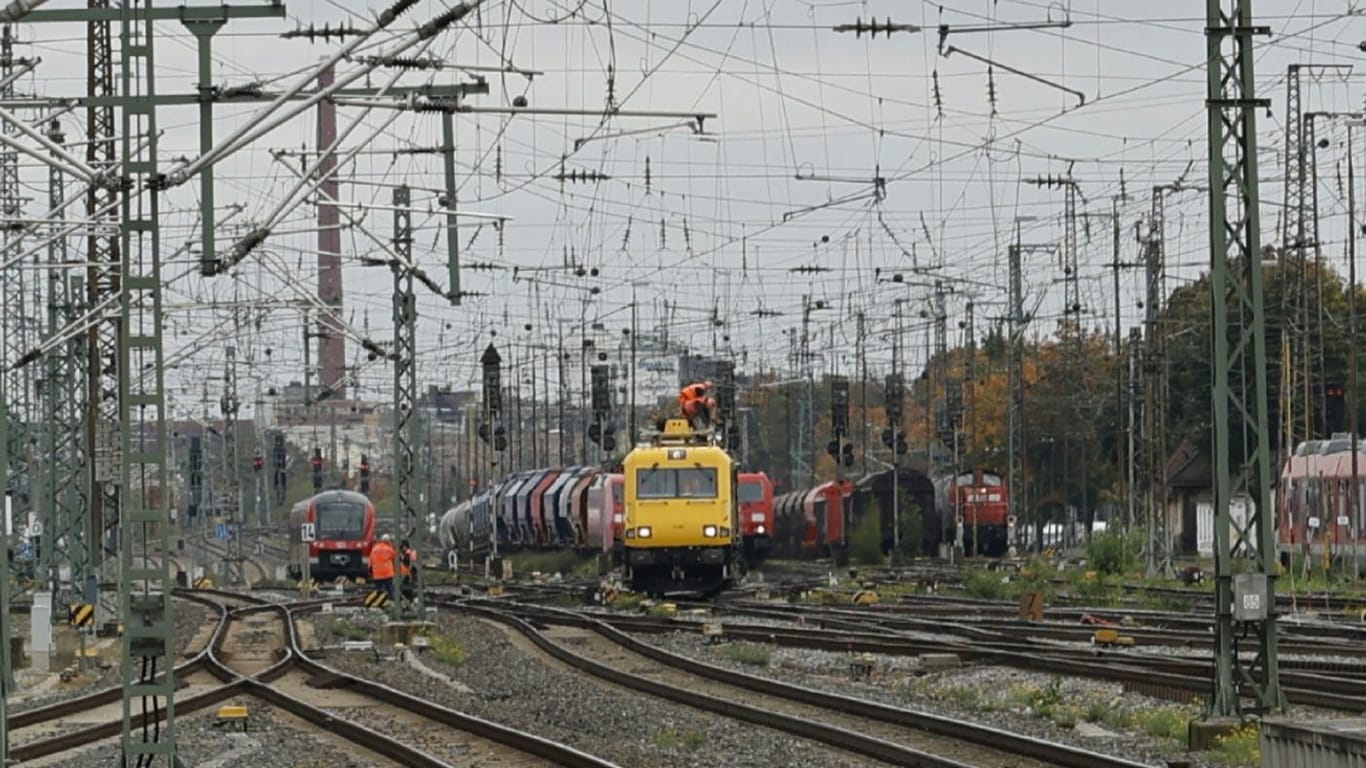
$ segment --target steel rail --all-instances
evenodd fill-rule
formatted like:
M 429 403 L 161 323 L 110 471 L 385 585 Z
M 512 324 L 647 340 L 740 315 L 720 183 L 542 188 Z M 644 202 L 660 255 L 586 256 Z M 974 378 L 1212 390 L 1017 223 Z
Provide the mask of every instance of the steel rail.
M 1065 768 L 1143 768 L 1142 764 L 1082 749 L 928 713 L 920 712 L 853 697 L 830 693 L 712 665 L 674 653 L 634 638 L 603 621 L 560 609 L 533 606 L 528 612 L 549 623 L 566 623 L 591 630 L 614 643 L 636 653 L 681 671 L 748 690 L 826 709 L 857 715 L 888 724 L 909 728 L 1050 763 Z M 501 604 L 519 610 L 528 607 L 516 604 Z M 462 608 L 476 609 L 470 604 L 456 604 Z
M 453 768 L 449 764 L 401 742 L 280 691 L 270 684 L 294 670 L 335 675 L 348 689 L 403 708 L 426 718 L 567 768 L 619 768 L 614 764 L 559 743 L 445 708 L 364 679 L 338 673 L 307 657 L 299 643 L 295 615 L 336 600 L 321 600 L 289 604 L 270 603 L 253 596 L 219 590 L 176 590 L 177 596 L 218 607 L 221 615 L 209 643 L 188 662 L 176 667 L 178 675 L 204 670 L 225 682 L 223 686 L 175 701 L 178 714 L 195 712 L 236 696 L 249 696 L 266 701 L 295 716 L 338 735 L 367 750 L 414 768 Z M 221 656 L 231 618 L 269 611 L 279 615 L 286 628 L 287 642 L 278 661 L 252 677 L 241 676 Z M 19 761 L 37 759 L 118 735 L 122 726 L 119 721 L 111 721 L 12 748 L 11 757 Z M 11 717 L 11 727 L 36 724 L 118 700 L 121 689 L 115 688 Z M 231 609 L 214 597 L 246 601 L 247 607 Z M 135 725 L 141 726 L 145 714 L 135 715 Z
M 463 602 L 448 605 L 504 624 L 516 630 L 547 654 L 571 667 L 612 683 L 661 698 L 719 714 L 726 717 L 780 730 L 802 738 L 814 740 L 836 748 L 898 765 L 916 768 L 966 768 L 967 764 L 854 731 L 809 719 L 784 714 L 688 690 L 620 670 L 579 655 L 551 640 L 530 623 L 520 617 L 496 608 Z M 728 679 L 723 681 L 744 688 L 743 683 Z M 691 666 L 684 671 L 699 673 Z M 1131 763 L 1124 768 L 1138 768 Z
M 1018 640 L 949 641 L 870 633 L 868 627 L 838 620 L 825 620 L 828 629 L 725 624 L 727 638 L 820 650 L 905 656 L 926 653 L 955 653 L 965 660 L 1053 674 L 1070 675 L 1143 687 L 1155 695 L 1186 700 L 1209 693 L 1211 670 L 1209 663 L 1198 660 L 1144 657 L 1089 648 L 1075 650 Z M 1287 698 L 1292 703 L 1344 711 L 1361 711 L 1366 700 L 1366 683 L 1305 673 L 1282 672 Z M 689 629 L 689 623 L 638 616 L 611 616 L 600 620 L 613 627 L 633 632 L 666 633 Z M 589 628 L 594 619 L 540 606 L 517 604 L 521 610 L 538 611 L 541 620 Z

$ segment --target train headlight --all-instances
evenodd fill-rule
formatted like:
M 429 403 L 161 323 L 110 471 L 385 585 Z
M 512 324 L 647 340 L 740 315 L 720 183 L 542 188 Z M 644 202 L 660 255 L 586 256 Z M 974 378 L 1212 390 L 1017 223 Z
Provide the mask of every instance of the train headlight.
M 722 526 L 719 531 L 719 535 L 722 537 L 729 537 L 731 534 L 730 528 Z
M 636 537 L 636 528 L 627 528 L 624 534 L 624 538 L 631 539 Z
M 759 535 L 763 535 L 766 533 L 766 529 L 764 525 L 758 525 L 756 528 L 756 533 Z
M 707 538 L 712 538 L 717 537 L 718 531 L 717 526 L 713 525 L 705 525 L 702 530 L 703 532 L 703 536 Z
M 652 534 L 652 528 L 649 526 L 642 526 L 636 529 L 636 534 L 637 538 L 650 538 Z

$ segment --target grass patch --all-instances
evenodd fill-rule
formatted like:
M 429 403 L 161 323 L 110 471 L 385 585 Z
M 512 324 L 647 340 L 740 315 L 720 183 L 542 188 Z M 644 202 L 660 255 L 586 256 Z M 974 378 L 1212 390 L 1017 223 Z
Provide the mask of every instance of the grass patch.
M 853 593 L 829 589 L 818 588 L 804 592 L 797 596 L 793 602 L 816 605 L 846 605 L 850 603 Z
M 1196 593 L 1192 593 L 1192 599 L 1173 595 L 1157 594 L 1139 591 L 1134 598 L 1134 604 L 1139 608 L 1158 611 L 1177 612 L 1190 611 L 1193 606 L 1193 598 Z
M 742 664 L 752 666 L 767 667 L 770 661 L 770 652 L 766 647 L 745 643 L 722 645 L 722 654 L 731 661 Z
M 1215 749 L 1211 750 L 1223 763 L 1250 768 L 1256 768 L 1261 765 L 1260 742 L 1260 730 L 1257 723 L 1247 723 L 1228 733 L 1217 737 Z
M 964 686 L 954 685 L 939 691 L 938 697 L 952 704 L 960 709 L 968 711 L 988 711 L 994 708 L 981 695 L 977 688 L 970 686 Z
M 1132 713 L 1122 708 L 1117 700 L 1098 697 L 1092 697 L 1084 703 L 1084 718 L 1086 722 L 1098 723 L 1114 728 L 1127 730 L 1133 728 L 1135 723 Z
M 1087 579 L 1084 573 L 1077 571 L 1071 571 L 1068 580 L 1073 596 L 1085 602 L 1086 605 L 1100 607 L 1114 607 L 1123 601 L 1124 591 L 1121 584 L 1110 577 L 1098 573 L 1095 578 Z
M 1143 731 L 1152 737 L 1174 739 L 1184 743 L 1188 740 L 1189 724 L 1194 715 L 1189 711 L 1179 707 L 1160 707 L 1139 711 L 1135 716 L 1136 725 Z
M 450 638 L 440 635 L 432 635 L 428 638 L 430 651 L 435 659 L 453 668 L 460 668 L 466 660 L 466 652 L 462 645 Z
M 325 637 L 335 638 L 344 641 L 360 641 L 370 639 L 370 631 L 367 627 L 355 625 L 336 619 L 326 619 L 320 628 L 321 634 Z
M 864 514 L 850 533 L 850 555 L 853 562 L 862 565 L 873 565 L 880 564 L 884 559 L 884 554 L 882 550 L 882 537 L 880 515 Z
M 706 743 L 707 738 L 705 733 L 699 730 L 693 729 L 680 730 L 670 727 L 659 732 L 654 739 L 655 746 L 661 749 L 682 750 L 690 752 L 698 750 Z
M 1093 535 L 1087 547 L 1087 561 L 1090 567 L 1102 574 L 1111 575 L 1119 575 L 1137 570 L 1138 566 L 1138 555 L 1142 548 L 1142 531 L 1136 529 L 1127 533 L 1116 529 L 1112 529 Z
M 1061 679 L 1055 678 L 1042 686 L 1024 685 L 1013 686 L 1009 692 L 1008 699 L 1014 706 L 1026 708 L 1040 716 L 1045 717 L 1055 708 L 1062 705 Z
M 629 612 L 636 612 L 640 610 L 645 599 L 642 595 L 631 593 L 620 593 L 608 601 L 606 604 L 610 609 Z
M 1019 591 L 1017 587 L 1003 573 L 974 567 L 966 567 L 963 573 L 963 589 L 971 596 L 983 599 L 994 600 L 1003 600 L 1017 596 Z
M 565 575 L 595 575 L 597 571 L 597 561 L 595 557 L 584 557 L 572 550 L 562 550 L 560 551 L 534 552 L 520 552 L 510 555 L 507 559 L 511 561 L 514 575 L 521 576 L 534 572 L 540 572 L 545 574 L 558 573 Z

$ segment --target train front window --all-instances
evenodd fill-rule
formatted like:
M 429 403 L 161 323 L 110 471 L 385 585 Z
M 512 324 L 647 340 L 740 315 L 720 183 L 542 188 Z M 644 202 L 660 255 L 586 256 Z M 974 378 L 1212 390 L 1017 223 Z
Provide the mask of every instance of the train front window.
M 764 498 L 764 494 L 763 485 L 758 482 L 740 482 L 738 491 L 739 501 L 743 503 L 759 502 L 763 502 Z
M 678 476 L 678 496 L 685 498 L 698 498 L 713 499 L 717 497 L 717 470 L 709 468 L 676 469 Z
M 640 499 L 665 499 L 672 498 L 713 499 L 717 497 L 717 471 L 713 468 L 663 469 L 650 468 L 637 470 L 636 479 L 636 497 Z
M 676 496 L 676 482 L 672 470 L 664 469 L 651 468 L 637 470 L 636 481 L 636 496 L 641 499 L 653 499 L 670 498 Z
M 354 502 L 325 502 L 317 504 L 315 509 L 317 530 L 316 535 L 318 539 L 360 539 L 364 536 L 365 506 Z

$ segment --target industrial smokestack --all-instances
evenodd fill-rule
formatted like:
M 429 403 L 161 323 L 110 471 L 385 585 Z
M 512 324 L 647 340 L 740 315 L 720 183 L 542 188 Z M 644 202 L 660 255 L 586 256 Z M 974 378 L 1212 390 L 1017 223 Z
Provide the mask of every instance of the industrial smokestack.
M 318 152 L 326 152 L 319 165 L 319 176 L 325 179 L 318 187 L 318 296 L 330 310 L 321 318 L 318 340 L 321 390 L 332 392 L 334 397 L 344 394 L 341 390 L 345 369 L 344 339 L 340 325 L 343 308 L 343 287 L 340 256 L 341 240 L 337 202 L 339 186 L 335 177 L 336 157 L 330 150 L 337 137 L 336 106 L 329 99 L 318 103 Z M 320 72 L 317 83 L 321 89 L 333 84 L 334 69 L 330 65 Z

